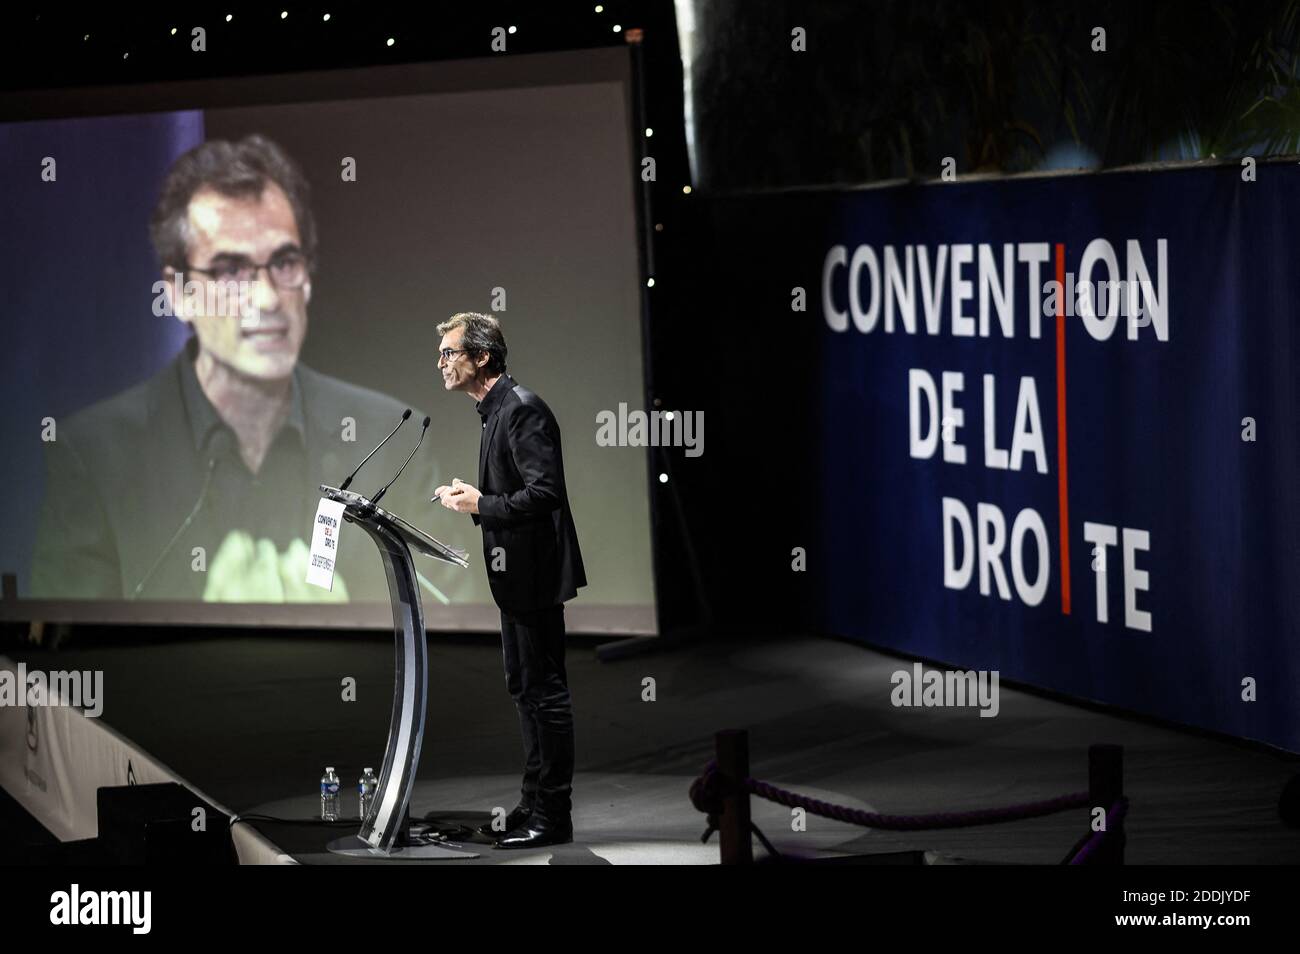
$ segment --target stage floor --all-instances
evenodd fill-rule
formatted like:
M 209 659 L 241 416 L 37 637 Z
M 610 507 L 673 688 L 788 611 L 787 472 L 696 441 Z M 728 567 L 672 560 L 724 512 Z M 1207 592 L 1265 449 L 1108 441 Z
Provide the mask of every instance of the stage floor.
M 837 803 L 891 813 L 958 811 L 1046 798 L 1087 788 L 1087 746 L 1095 741 L 1124 744 L 1129 864 L 1293 863 L 1300 859 L 1300 832 L 1278 821 L 1277 799 L 1285 780 L 1300 771 L 1300 757 L 1150 724 L 1002 687 L 999 716 L 981 719 L 976 709 L 904 709 L 890 705 L 891 675 L 911 662 L 836 640 L 802 637 L 712 643 L 601 663 L 589 638 L 572 637 L 567 660 L 576 718 L 575 842 L 526 852 L 494 850 L 485 840 L 472 846 L 481 857 L 449 864 L 717 863 L 717 836 L 701 845 L 705 821 L 688 800 L 688 786 L 712 755 L 714 730 L 747 728 L 753 776 Z M 5 653 L 33 669 L 103 669 L 104 724 L 208 797 L 237 812 L 307 820 L 319 813 L 318 780 L 325 765 L 336 765 L 345 784 L 344 812 L 356 815 L 353 784 L 365 765 L 380 769 L 391 705 L 393 650 L 390 636 L 340 637 L 283 633 Z M 430 641 L 430 709 L 412 814 L 477 825 L 516 802 L 522 755 L 516 712 L 506 691 L 498 637 L 432 637 Z M 754 820 L 778 849 L 804 855 L 930 851 L 932 861 L 1057 864 L 1085 829 L 1082 810 L 1014 824 L 920 833 L 877 833 L 808 815 L 806 832 L 791 831 L 790 810 L 754 798 Z M 324 846 L 350 830 L 323 824 L 251 823 L 288 858 L 303 863 L 370 863 L 328 853 Z M 343 682 L 355 678 L 357 701 L 343 701 Z M 654 678 L 656 701 L 643 701 L 643 679 Z

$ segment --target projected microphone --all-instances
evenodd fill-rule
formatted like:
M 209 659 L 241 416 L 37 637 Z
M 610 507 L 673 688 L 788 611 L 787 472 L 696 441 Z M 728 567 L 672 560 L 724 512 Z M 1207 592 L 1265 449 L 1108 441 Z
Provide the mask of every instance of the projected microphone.
M 347 490 L 352 481 L 360 470 L 371 457 L 388 442 L 402 425 L 411 415 L 412 410 L 408 407 L 404 412 L 398 425 L 370 452 L 340 486 L 339 490 Z
M 145 575 L 130 594 L 129 599 L 138 599 L 163 561 L 171 552 L 191 524 L 206 500 L 211 484 L 214 472 L 220 459 L 228 455 L 233 446 L 233 440 L 229 432 L 223 429 L 216 431 L 209 443 L 209 458 L 207 468 L 199 494 L 192 508 L 172 537 L 153 563 Z
M 400 476 L 405 467 L 411 460 L 421 444 L 424 436 L 430 423 L 430 417 L 426 416 L 423 421 L 421 433 L 416 445 L 406 459 L 399 469 L 396 475 L 376 494 L 371 499 L 372 504 L 377 504 L 385 493 Z

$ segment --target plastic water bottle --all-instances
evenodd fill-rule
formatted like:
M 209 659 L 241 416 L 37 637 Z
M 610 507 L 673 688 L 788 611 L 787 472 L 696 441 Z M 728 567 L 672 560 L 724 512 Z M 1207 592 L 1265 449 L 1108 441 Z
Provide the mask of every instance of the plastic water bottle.
M 327 767 L 320 783 L 321 797 L 321 818 L 325 821 L 336 821 L 339 817 L 339 795 L 340 781 L 333 767 Z
M 366 767 L 358 783 L 359 806 L 359 817 L 363 820 L 367 817 L 377 789 L 377 779 L 372 768 Z

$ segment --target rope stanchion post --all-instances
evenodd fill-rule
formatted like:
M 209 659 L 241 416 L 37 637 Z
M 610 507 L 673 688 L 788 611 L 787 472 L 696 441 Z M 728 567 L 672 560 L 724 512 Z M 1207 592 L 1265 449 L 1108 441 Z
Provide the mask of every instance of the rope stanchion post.
M 1117 805 L 1123 797 L 1123 746 L 1111 744 L 1095 744 L 1089 747 L 1089 786 L 1090 804 L 1092 808 L 1101 807 L 1109 815 L 1113 806 Z M 1126 838 L 1123 819 L 1106 817 L 1107 833 L 1096 846 L 1093 863 L 1103 865 L 1123 865 Z
M 746 730 L 721 730 L 715 736 L 717 770 L 722 784 L 722 811 L 719 818 L 720 864 L 753 864 L 749 794 L 744 785 L 749 773 L 748 736 Z

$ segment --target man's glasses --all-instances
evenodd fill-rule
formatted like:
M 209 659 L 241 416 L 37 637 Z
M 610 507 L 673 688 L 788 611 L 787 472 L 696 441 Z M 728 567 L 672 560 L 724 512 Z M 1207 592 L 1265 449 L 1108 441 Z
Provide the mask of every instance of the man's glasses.
M 248 260 L 233 259 L 224 260 L 209 268 L 202 268 L 186 263 L 185 268 L 190 271 L 208 275 L 217 282 L 251 283 L 263 268 L 267 269 L 270 280 L 278 288 L 284 290 L 295 290 L 303 286 L 307 276 L 307 264 L 305 255 L 291 252 L 275 256 L 268 262 L 259 264 Z
M 438 353 L 441 361 L 450 361 L 454 355 L 462 353 L 467 353 L 468 349 L 454 349 L 446 348 L 440 350 Z

